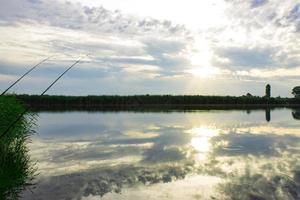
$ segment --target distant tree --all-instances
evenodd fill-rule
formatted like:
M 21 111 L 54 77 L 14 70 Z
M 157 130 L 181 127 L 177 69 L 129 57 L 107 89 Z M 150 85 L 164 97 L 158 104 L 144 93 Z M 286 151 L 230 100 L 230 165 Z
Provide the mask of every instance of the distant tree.
M 300 86 L 297 86 L 293 88 L 292 93 L 294 96 L 299 98 L 300 96 Z
M 268 83 L 266 86 L 265 93 L 265 97 L 270 98 L 271 96 L 271 87 Z
M 250 93 L 247 93 L 246 95 L 247 97 L 251 97 L 254 96 Z

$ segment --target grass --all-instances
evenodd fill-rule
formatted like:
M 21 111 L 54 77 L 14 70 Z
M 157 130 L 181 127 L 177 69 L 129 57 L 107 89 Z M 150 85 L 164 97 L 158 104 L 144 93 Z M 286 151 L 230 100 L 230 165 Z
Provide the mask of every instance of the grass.
M 28 149 L 27 144 L 30 140 L 30 135 L 33 134 L 32 126 L 34 123 L 34 114 L 26 114 L 19 122 L 15 124 L 13 128 L 5 135 L 0 139 L 0 199 L 18 199 L 21 191 L 25 189 L 32 181 L 34 177 L 36 171 L 33 163 L 32 163 L 28 154 Z M 13 121 L 17 118 L 19 114 L 23 112 L 25 108 L 15 97 L 0 96 L 0 134 L 2 134 L 10 124 Z

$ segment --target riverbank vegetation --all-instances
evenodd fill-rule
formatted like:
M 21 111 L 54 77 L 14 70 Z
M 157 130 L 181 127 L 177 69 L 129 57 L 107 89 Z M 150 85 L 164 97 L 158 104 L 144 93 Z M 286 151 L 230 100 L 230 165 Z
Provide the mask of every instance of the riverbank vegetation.
M 268 106 L 273 107 L 292 107 L 300 105 L 300 100 L 299 98 L 263 97 L 246 95 L 237 97 L 233 96 L 211 96 L 189 95 L 152 95 L 116 96 L 105 95 L 99 96 L 53 96 L 47 95 L 43 96 L 33 95 L 15 95 L 16 98 L 24 102 L 33 108 L 42 109 L 52 108 L 74 109 L 109 108 L 139 108 L 143 107 L 147 108 L 179 108 L 183 107 L 200 108 L 231 108 L 260 107 L 264 107 Z
M 23 117 L 4 135 L 2 135 L 5 131 L 18 117 L 25 109 L 23 105 L 15 97 L 9 96 L 0 96 L 0 132 L 1 136 L 0 141 L 0 199 L 18 199 L 21 192 L 32 182 L 35 172 L 35 168 L 29 157 L 27 144 L 30 136 L 33 132 L 31 128 L 34 123 L 34 118 L 33 114 L 27 114 Z

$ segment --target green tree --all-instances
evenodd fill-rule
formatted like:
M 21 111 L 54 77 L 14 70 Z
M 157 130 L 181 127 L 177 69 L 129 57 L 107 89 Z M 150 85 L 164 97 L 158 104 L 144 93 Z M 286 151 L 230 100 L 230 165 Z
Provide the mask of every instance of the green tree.
M 300 86 L 297 86 L 293 88 L 292 93 L 295 97 L 300 97 Z
M 266 86 L 265 95 L 268 99 L 269 98 L 271 97 L 271 87 L 268 83 Z

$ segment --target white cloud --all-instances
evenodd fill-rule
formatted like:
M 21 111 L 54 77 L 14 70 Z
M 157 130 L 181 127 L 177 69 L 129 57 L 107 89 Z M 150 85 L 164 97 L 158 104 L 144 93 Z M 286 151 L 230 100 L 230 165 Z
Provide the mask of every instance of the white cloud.
M 237 71 L 236 74 L 240 76 L 249 76 L 257 78 L 278 78 L 278 77 L 298 79 L 300 76 L 300 67 L 296 67 L 298 68 L 285 69 L 285 68 L 268 69 L 252 69 L 248 71 Z
M 55 62 L 51 61 L 45 69 L 41 69 L 40 75 L 45 77 L 58 71 L 59 67 L 64 67 L 81 55 L 90 54 L 78 68 L 80 72 L 72 74 L 77 79 L 90 77 L 94 78 L 105 77 L 109 80 L 113 81 L 117 79 L 126 81 L 129 88 L 137 82 L 145 82 L 139 85 L 139 91 L 144 91 L 142 87 L 152 85 L 151 91 L 159 91 L 160 84 L 154 83 L 171 79 L 179 82 L 168 85 L 174 91 L 181 92 L 183 87 L 178 87 L 179 83 L 187 86 L 191 86 L 190 74 L 199 74 L 193 78 L 205 79 L 216 76 L 211 81 L 217 81 L 212 87 L 228 80 L 240 81 L 243 85 L 243 80 L 262 81 L 267 77 L 275 82 L 279 76 L 288 80 L 294 80 L 300 66 L 300 39 L 299 35 L 300 19 L 299 3 L 295 0 L 287 1 L 247 0 L 180 1 L 176 1 L 101 0 L 97 1 L 85 0 L 73 0 L 69 1 L 59 0 L 15 0 L 7 1 L 1 0 L 0 15 L 0 41 L 1 45 L 0 54 L 0 74 L 7 76 L 21 73 L 22 64 L 30 65 L 49 55 L 55 55 Z
M 199 1 L 189 0 L 185 1 L 177 0 L 166 0 L 162 1 L 158 0 L 147 1 L 133 0 L 100 0 L 96 1 L 90 0 L 70 0 L 73 2 L 79 2 L 87 6 L 98 6 L 102 5 L 112 10 L 120 10 L 123 12 L 134 15 L 137 15 L 141 17 L 150 17 L 162 20 L 170 20 L 173 22 L 180 24 L 184 24 L 188 26 L 188 28 L 193 29 L 213 27 L 217 24 L 222 24 L 227 19 L 222 16 L 225 10 L 227 5 L 223 0 Z M 65 0 L 61 0 L 62 2 Z

